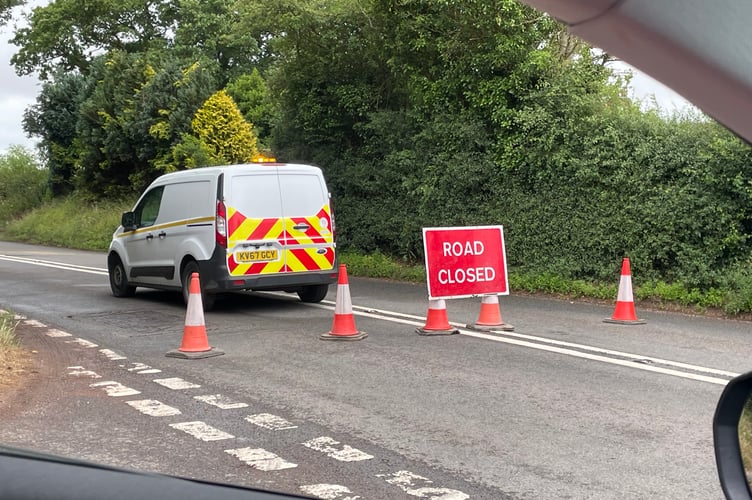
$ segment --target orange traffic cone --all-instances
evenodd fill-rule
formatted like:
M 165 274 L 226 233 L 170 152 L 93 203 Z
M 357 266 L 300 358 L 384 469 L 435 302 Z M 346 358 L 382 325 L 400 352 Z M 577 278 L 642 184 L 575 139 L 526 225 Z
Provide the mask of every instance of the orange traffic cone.
M 199 274 L 194 272 L 191 276 L 189 293 L 182 344 L 178 350 L 170 350 L 165 356 L 189 359 L 197 359 L 221 355 L 225 352 L 209 346 L 205 325 L 201 294 Z
M 619 287 L 615 309 L 611 318 L 604 319 L 604 322 L 622 324 L 627 324 L 634 325 L 647 323 L 643 320 L 637 318 L 635 309 L 632 289 L 630 263 L 629 259 L 626 256 L 623 260 Z
M 320 340 L 360 340 L 367 337 L 367 333 L 358 331 L 356 327 L 353 313 L 346 268 L 345 264 L 341 264 L 339 270 L 338 284 L 336 298 L 335 311 L 332 329 L 327 333 L 320 335 Z
M 481 305 L 479 317 L 475 323 L 466 325 L 468 328 L 480 331 L 514 331 L 514 325 L 506 324 L 502 319 L 499 304 L 498 296 L 494 294 L 489 295 L 483 295 Z
M 459 330 L 451 325 L 448 320 L 446 308 L 446 302 L 442 299 L 436 300 L 429 300 L 429 305 L 426 320 L 426 324 L 422 327 L 416 329 L 416 333 L 423 335 L 445 335 L 458 334 Z

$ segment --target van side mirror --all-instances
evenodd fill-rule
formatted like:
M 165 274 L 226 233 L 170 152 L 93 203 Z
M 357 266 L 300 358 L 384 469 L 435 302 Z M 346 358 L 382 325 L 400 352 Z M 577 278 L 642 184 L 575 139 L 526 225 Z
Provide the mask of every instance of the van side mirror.
M 752 471 L 752 372 L 748 372 L 730 381 L 724 390 L 717 405 L 713 423 L 714 445 L 718 472 L 721 485 L 727 499 L 732 500 L 752 500 L 749 487 Z
M 130 211 L 128 212 L 124 212 L 121 217 L 121 224 L 126 231 L 132 230 L 136 228 L 135 220 L 135 216 L 134 212 Z

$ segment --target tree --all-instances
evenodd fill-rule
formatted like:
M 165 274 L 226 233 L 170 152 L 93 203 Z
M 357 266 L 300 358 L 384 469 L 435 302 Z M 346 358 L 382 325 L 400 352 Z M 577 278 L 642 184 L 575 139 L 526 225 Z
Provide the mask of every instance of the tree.
M 275 118 L 272 124 L 272 146 L 288 158 L 318 162 L 341 151 L 362 144 L 357 128 L 367 121 L 368 113 L 400 106 L 403 86 L 397 84 L 387 65 L 388 56 L 382 26 L 374 22 L 369 1 L 363 4 L 346 0 L 334 0 L 323 3 L 306 0 L 290 0 L 282 1 L 264 0 L 248 6 L 244 12 L 243 20 L 256 37 L 267 39 L 261 48 L 270 69 L 261 72 L 268 84 L 275 103 Z
M 112 191 L 122 192 L 124 188 L 139 191 L 160 174 L 160 169 L 169 158 L 172 149 L 190 129 L 190 119 L 216 87 L 212 69 L 197 61 L 189 63 L 166 59 L 160 51 L 143 54 L 133 54 L 116 51 L 96 61 L 92 66 L 91 79 L 96 83 L 90 95 L 81 105 L 77 136 L 80 152 L 76 177 L 81 186 L 97 194 L 107 194 Z
M 223 89 L 209 97 L 203 105 L 197 112 L 191 123 L 192 134 L 197 138 L 204 149 L 209 152 L 210 157 L 224 164 L 244 163 L 252 160 L 258 153 L 256 146 L 257 141 L 252 129 L 252 125 L 244 119 L 237 106 L 230 96 Z
M 39 71 L 40 79 L 46 79 L 58 66 L 66 70 L 77 70 L 83 74 L 87 73 L 89 66 L 97 55 L 114 50 L 133 53 L 166 46 L 175 28 L 178 14 L 175 3 L 169 0 L 88 0 L 84 2 L 77 0 L 57 0 L 34 9 L 28 20 L 28 26 L 17 29 L 10 42 L 20 48 L 12 57 L 11 62 L 20 76 Z
M 222 85 L 234 77 L 250 71 L 258 60 L 259 51 L 256 39 L 239 25 L 240 11 L 245 3 L 234 0 L 180 0 L 179 5 L 179 14 L 174 41 L 174 48 L 179 58 L 205 58 L 214 62 L 218 67 Z
M 196 112 L 211 94 L 216 91 L 218 84 L 216 64 L 206 58 L 184 61 L 167 56 L 160 63 L 161 67 L 154 68 L 154 75 L 138 94 L 139 110 L 136 124 L 143 133 L 148 135 L 149 139 L 144 141 L 140 153 L 144 158 L 148 159 L 154 173 L 174 170 L 173 148 L 184 140 L 185 135 L 191 133 L 191 121 Z
M 68 193 L 73 189 L 72 178 L 77 158 L 76 139 L 76 129 L 79 117 L 79 107 L 85 98 L 89 88 L 86 78 L 78 73 L 58 72 L 53 79 L 44 84 L 36 99 L 36 103 L 28 107 L 24 112 L 23 123 L 24 131 L 31 136 L 36 136 L 41 139 L 39 146 L 46 161 L 49 174 L 48 185 L 52 196 L 60 196 Z
M 270 93 L 270 88 L 255 67 L 251 73 L 242 75 L 228 84 L 226 90 L 236 103 L 243 116 L 248 122 L 253 124 L 254 133 L 261 142 L 265 142 L 269 133 L 274 114 L 274 107 Z

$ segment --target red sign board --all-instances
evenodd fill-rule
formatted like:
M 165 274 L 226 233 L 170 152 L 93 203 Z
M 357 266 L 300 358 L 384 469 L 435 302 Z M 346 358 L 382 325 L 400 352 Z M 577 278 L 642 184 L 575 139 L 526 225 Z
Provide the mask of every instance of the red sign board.
M 426 264 L 429 299 L 458 298 L 489 294 L 509 295 L 503 232 L 503 226 L 481 226 L 473 227 L 423 228 L 423 238 Z

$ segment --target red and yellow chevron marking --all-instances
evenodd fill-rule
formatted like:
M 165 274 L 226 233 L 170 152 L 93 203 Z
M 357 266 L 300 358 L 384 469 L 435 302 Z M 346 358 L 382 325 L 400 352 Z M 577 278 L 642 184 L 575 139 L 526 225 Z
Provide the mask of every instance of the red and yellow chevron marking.
M 334 265 L 335 255 L 333 248 L 329 247 L 324 254 L 318 254 L 316 248 L 303 248 L 291 249 L 286 252 L 287 260 L 287 266 L 291 272 L 298 272 L 310 270 L 325 270 L 332 269 Z
M 308 217 L 287 217 L 285 225 L 285 236 L 288 245 L 330 243 L 334 240 L 331 228 L 331 217 L 328 205 L 325 205 L 316 215 Z M 306 224 L 309 228 L 304 231 L 293 229 L 302 224 Z M 323 219 L 324 224 L 320 223 Z
M 283 239 L 283 222 L 281 218 L 248 218 L 232 207 L 228 207 L 228 243 L 242 241 L 276 240 L 282 243 Z
M 227 207 L 228 237 L 228 248 L 233 249 L 236 243 L 248 241 L 276 241 L 280 247 L 317 244 L 333 244 L 333 235 L 331 231 L 331 216 L 329 206 L 325 205 L 315 216 L 307 217 L 276 218 L 249 218 L 232 207 Z M 233 254 L 228 250 L 227 265 L 231 276 L 241 276 L 333 269 L 335 257 L 333 246 L 325 247 L 295 248 L 282 251 L 279 260 L 271 262 L 241 263 L 236 262 Z M 297 230 L 293 228 L 303 224 L 310 226 L 306 231 Z M 320 248 L 325 248 L 325 253 L 318 253 Z

